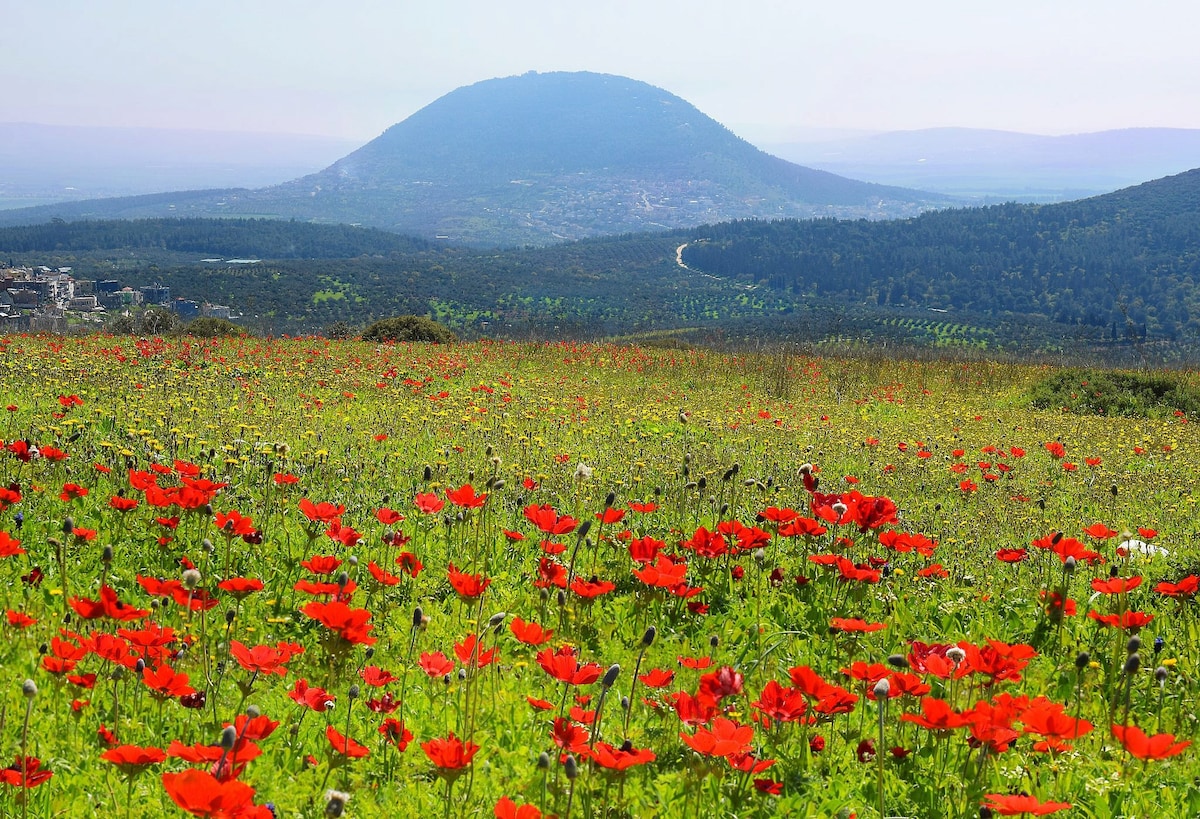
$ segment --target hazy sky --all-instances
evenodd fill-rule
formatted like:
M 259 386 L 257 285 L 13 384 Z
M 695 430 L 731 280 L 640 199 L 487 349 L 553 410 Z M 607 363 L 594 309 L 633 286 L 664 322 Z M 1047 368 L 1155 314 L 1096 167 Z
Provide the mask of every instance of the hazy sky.
M 457 86 L 527 71 L 585 70 L 631 76 L 674 92 L 749 140 L 770 143 L 812 128 L 890 130 L 956 125 L 1055 134 L 1138 126 L 1200 127 L 1200 4 L 1192 0 L 1009 0 L 985 3 L 968 0 L 607 0 L 585 3 L 572 0 L 328 0 L 0 0 L 0 121 L 90 125 L 124 125 L 321 134 L 366 141 Z

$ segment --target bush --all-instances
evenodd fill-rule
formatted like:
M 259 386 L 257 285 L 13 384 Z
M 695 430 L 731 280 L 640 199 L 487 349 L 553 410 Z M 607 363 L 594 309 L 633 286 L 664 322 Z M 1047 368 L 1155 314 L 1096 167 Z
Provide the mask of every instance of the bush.
M 403 342 L 419 342 L 450 343 L 455 342 L 459 339 L 450 329 L 439 323 L 428 318 L 414 315 L 406 315 L 376 321 L 365 330 L 362 336 L 363 341 L 382 342 L 398 341 Z
M 1030 390 L 1030 402 L 1033 407 L 1043 409 L 1059 409 L 1078 414 L 1147 418 L 1163 418 L 1178 410 L 1188 415 L 1200 414 L 1200 391 L 1177 375 L 1161 372 L 1150 374 L 1073 368 L 1058 372 L 1035 384 Z
M 125 334 L 151 336 L 160 336 L 169 334 L 179 328 L 180 320 L 177 314 L 165 307 L 152 306 L 135 313 L 115 315 L 108 323 L 105 329 L 114 334 Z
M 245 328 L 227 319 L 212 317 L 200 317 L 189 322 L 184 329 L 185 334 L 201 338 L 236 337 L 246 335 L 247 332 Z
M 324 332 L 325 337 L 332 340 L 347 340 L 355 337 L 355 333 L 354 328 L 344 321 L 335 321 L 326 328 Z

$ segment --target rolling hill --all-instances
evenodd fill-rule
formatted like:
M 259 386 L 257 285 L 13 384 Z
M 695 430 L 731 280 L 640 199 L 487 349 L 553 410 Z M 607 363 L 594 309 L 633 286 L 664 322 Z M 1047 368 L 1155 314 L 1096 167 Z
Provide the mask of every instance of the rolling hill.
M 600 235 L 684 227 L 739 218 L 892 217 L 911 215 L 948 203 L 947 197 L 856 181 L 793 164 L 758 150 L 677 96 L 644 83 L 613 75 L 557 72 L 487 80 L 447 94 L 322 171 L 284 184 L 253 190 L 234 189 L 99 200 L 0 212 L 0 224 L 27 224 L 50 219 L 247 216 L 358 224 L 473 245 L 541 244 Z

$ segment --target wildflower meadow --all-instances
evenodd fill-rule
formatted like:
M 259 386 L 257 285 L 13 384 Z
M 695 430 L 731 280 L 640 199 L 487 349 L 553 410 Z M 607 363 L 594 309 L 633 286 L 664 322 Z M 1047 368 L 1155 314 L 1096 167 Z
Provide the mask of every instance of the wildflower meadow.
M 0 576 L 5 612 L 0 653 L 0 815 L 28 817 L 610 816 L 964 817 L 1053 815 L 1102 818 L 1200 815 L 1196 747 L 1199 555 L 1194 491 L 1200 462 L 1195 426 L 1183 411 L 1123 419 L 1030 409 L 1028 391 L 1049 369 L 987 363 L 872 361 L 562 344 L 377 345 L 316 339 L 195 339 L 0 337 Z

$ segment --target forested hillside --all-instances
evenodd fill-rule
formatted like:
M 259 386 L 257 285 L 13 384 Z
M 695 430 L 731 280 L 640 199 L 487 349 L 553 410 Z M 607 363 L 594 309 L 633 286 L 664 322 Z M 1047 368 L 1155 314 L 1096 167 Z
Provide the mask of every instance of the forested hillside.
M 1100 197 L 1046 206 L 1014 205 L 942 211 L 907 220 L 884 222 L 826 220 L 728 223 L 699 230 L 682 255 L 692 269 L 758 282 L 776 292 L 884 307 L 900 307 L 971 312 L 984 315 L 1026 314 L 1045 317 L 1061 324 L 1100 327 L 1108 337 L 1197 339 L 1200 329 L 1200 169 Z

